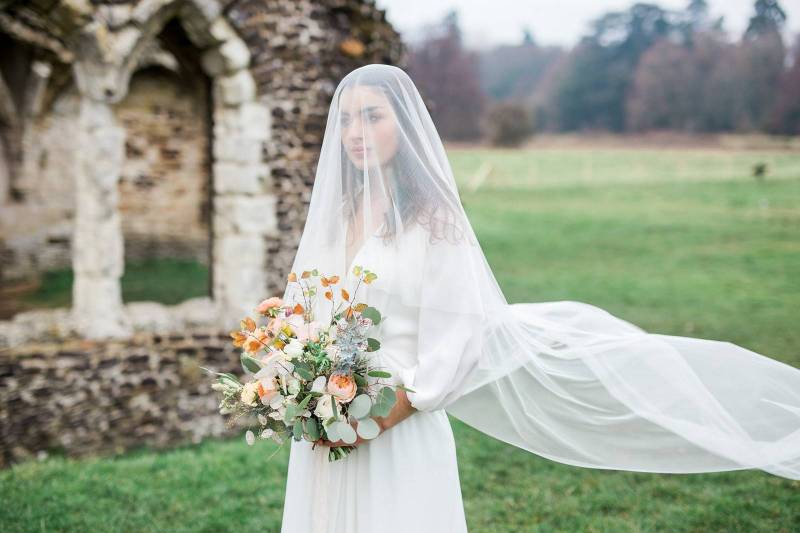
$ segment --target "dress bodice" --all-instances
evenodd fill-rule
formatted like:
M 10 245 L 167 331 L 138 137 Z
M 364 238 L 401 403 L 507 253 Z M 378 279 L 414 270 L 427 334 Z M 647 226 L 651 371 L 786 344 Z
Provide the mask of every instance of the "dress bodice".
M 378 277 L 371 285 L 361 284 L 356 299 L 376 308 L 381 312 L 382 322 L 369 334 L 380 341 L 381 347 L 375 354 L 377 364 L 393 374 L 389 381 L 400 384 L 402 371 L 415 367 L 417 360 L 418 322 L 418 308 L 412 304 L 421 289 L 422 256 L 424 252 L 423 238 L 427 235 L 419 225 L 410 228 L 394 243 L 383 241 L 382 237 L 373 235 L 356 254 L 347 275 L 348 287 L 355 288 L 358 278 L 352 274 L 352 266 L 359 265 L 376 273 Z

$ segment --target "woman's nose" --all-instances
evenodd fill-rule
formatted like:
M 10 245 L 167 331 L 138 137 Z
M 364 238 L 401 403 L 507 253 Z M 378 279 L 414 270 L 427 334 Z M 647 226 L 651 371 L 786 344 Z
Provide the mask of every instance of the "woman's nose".
M 346 137 L 351 144 L 355 143 L 357 141 L 363 141 L 363 128 L 359 120 L 354 120 L 347 126 Z

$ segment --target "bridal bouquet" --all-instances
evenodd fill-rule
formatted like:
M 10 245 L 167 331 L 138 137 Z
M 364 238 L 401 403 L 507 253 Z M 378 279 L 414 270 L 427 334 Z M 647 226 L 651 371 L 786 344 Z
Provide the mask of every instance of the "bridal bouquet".
M 401 385 L 385 385 L 367 378 L 390 378 L 392 373 L 372 368 L 367 353 L 378 350 L 381 342 L 368 336 L 370 328 L 380 323 L 381 315 L 377 309 L 355 300 L 360 284 L 370 284 L 378 277 L 375 273 L 356 265 L 353 270 L 358 282 L 351 296 L 345 288 L 335 289 L 340 276 L 320 276 L 318 270 L 304 271 L 299 277 L 293 272 L 288 275 L 288 283 L 297 283 L 300 289 L 301 301 L 287 303 L 275 296 L 262 301 L 254 310 L 268 322 L 260 326 L 249 316 L 240 321 L 240 330 L 230 332 L 234 346 L 242 349 L 240 357 L 245 376 L 244 383 L 231 373 L 221 373 L 201 367 L 218 378 L 211 388 L 221 393 L 220 413 L 236 413 L 232 421 L 242 415 L 255 414 L 260 426 L 256 434 L 249 428 L 244 436 L 251 446 L 257 438 L 272 439 L 282 444 L 289 438 L 314 442 L 321 438 L 353 444 L 359 436 L 365 439 L 375 438 L 381 430 L 373 417 L 387 417 L 396 401 L 395 388 L 409 389 Z M 324 290 L 323 296 L 332 303 L 330 317 L 313 317 L 314 302 L 319 288 L 317 280 Z M 330 447 L 329 461 L 346 457 L 355 446 Z M 337 302 L 337 292 L 342 299 Z

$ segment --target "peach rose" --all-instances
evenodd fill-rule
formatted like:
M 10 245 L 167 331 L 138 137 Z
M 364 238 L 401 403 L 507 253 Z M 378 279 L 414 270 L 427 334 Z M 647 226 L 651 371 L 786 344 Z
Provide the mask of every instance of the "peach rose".
M 355 397 L 357 389 L 357 385 L 352 376 L 344 374 L 334 374 L 329 377 L 327 387 L 327 391 L 343 403 L 349 402 Z
M 257 312 L 263 315 L 267 315 L 271 309 L 280 307 L 283 303 L 282 298 L 275 296 L 269 298 L 262 301 L 256 308 Z

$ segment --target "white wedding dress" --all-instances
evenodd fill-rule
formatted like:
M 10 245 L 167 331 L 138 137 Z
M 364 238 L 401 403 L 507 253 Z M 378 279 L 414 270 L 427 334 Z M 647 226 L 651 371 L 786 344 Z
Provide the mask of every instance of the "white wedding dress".
M 328 448 L 292 440 L 282 523 L 282 533 L 414 533 L 466 531 L 450 415 L 485 434 L 542 457 L 578 467 L 658 473 L 697 473 L 757 469 L 791 479 L 800 479 L 800 370 L 730 342 L 650 333 L 590 303 L 571 301 L 508 303 L 490 267 L 461 202 L 456 182 L 441 140 L 419 92 L 405 71 L 391 65 L 372 64 L 353 70 L 340 83 L 333 95 L 304 230 L 290 271 L 296 274 L 316 270 L 326 276 L 340 274 L 352 297 L 378 309 L 384 317 L 371 336 L 382 342 L 379 351 L 367 353 L 393 374 L 391 379 L 414 390 L 407 395 L 417 412 L 338 461 L 327 462 Z M 300 300 L 298 283 L 288 283 L 283 301 L 305 302 L 319 319 L 331 310 L 327 299 Z M 350 261 L 351 228 L 373 228 L 380 220 L 386 230 L 373 232 Z M 358 263 L 379 276 L 354 297 L 352 266 Z M 555 258 L 556 249 L 530 258 L 520 276 Z
M 455 442 L 447 414 L 443 409 L 418 411 L 372 440 L 360 445 L 345 458 L 328 462 L 328 448 L 303 440 L 291 442 L 281 533 L 454 533 L 467 531 L 457 466 Z M 380 310 L 384 318 L 373 335 L 381 341 L 380 351 L 370 353 L 375 365 L 392 373 L 392 377 L 381 382 L 406 383 L 416 366 L 417 317 L 413 310 L 396 301 L 388 308 Z M 374 234 L 353 258 L 353 264 L 362 264 L 376 272 L 382 281 L 393 275 L 403 275 L 408 289 L 414 290 L 413 284 L 421 283 L 410 267 L 399 271 L 400 263 L 394 255 L 395 249 L 382 246 Z M 359 300 L 369 302 L 370 285 L 359 287 Z M 407 234 L 406 238 L 423 239 L 423 233 L 417 228 Z

